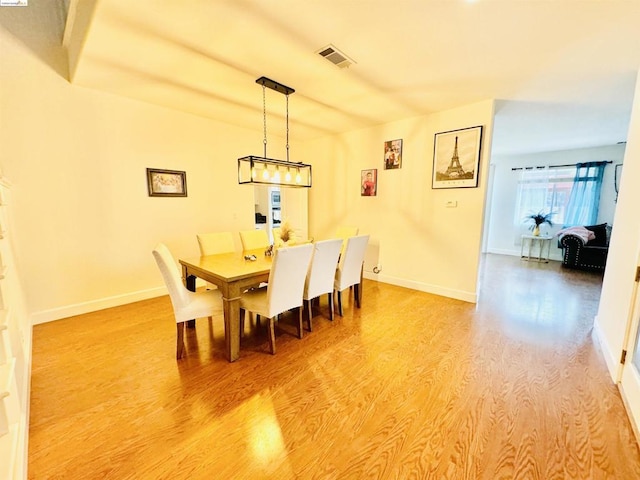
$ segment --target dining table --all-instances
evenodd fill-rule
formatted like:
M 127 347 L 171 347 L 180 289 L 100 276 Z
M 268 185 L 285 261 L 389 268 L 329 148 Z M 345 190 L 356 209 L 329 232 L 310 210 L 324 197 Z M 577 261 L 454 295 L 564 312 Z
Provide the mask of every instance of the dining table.
M 200 278 L 217 286 L 222 295 L 224 318 L 225 342 L 225 353 L 228 361 L 233 362 L 239 358 L 240 336 L 240 297 L 242 292 L 251 287 L 267 281 L 270 273 L 272 256 L 266 255 L 264 249 L 253 250 L 180 259 L 178 260 L 182 267 L 183 279 L 186 287 L 191 291 L 196 291 L 196 278 Z

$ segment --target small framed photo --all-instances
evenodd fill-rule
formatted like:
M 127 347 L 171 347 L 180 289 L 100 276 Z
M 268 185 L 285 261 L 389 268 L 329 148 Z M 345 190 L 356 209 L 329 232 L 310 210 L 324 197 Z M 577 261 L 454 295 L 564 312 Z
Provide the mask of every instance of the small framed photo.
M 368 169 L 361 171 L 361 196 L 377 196 L 377 169 Z
M 402 164 L 402 139 L 393 140 L 384 142 L 384 169 L 397 169 L 401 168 Z
M 482 136 L 482 125 L 468 128 L 439 133 L 435 134 L 432 189 L 478 187 L 478 175 Z
M 186 171 L 181 171 L 147 168 L 148 195 L 154 197 L 187 197 Z

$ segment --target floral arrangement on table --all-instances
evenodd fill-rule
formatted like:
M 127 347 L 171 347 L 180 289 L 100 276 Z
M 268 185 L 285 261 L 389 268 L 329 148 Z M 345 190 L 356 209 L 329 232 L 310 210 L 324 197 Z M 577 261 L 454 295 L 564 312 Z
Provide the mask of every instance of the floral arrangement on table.
M 285 221 L 281 224 L 279 238 L 274 238 L 274 243 L 275 247 L 290 246 L 295 244 L 295 234 L 294 230 L 291 226 L 288 221 Z
M 533 233 L 533 235 L 538 236 L 540 233 L 540 226 L 546 223 L 550 226 L 554 226 L 551 220 L 551 217 L 556 214 L 554 212 L 544 213 L 540 210 L 538 213 L 534 213 L 530 214 L 525 217 L 526 221 L 531 223 L 529 228 Z

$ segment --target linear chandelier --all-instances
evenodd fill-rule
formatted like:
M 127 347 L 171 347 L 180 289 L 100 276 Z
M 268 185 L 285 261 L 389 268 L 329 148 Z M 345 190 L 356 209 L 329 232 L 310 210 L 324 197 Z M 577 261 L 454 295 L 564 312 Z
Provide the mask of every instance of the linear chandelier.
M 264 151 L 263 156 L 247 156 L 238 158 L 238 184 L 258 184 L 277 185 L 285 187 L 311 187 L 311 165 L 289 161 L 289 95 L 296 90 L 263 76 L 255 81 L 263 87 L 263 141 Z M 267 87 L 285 95 L 286 99 L 286 160 L 280 160 L 267 158 L 266 104 L 266 91 Z

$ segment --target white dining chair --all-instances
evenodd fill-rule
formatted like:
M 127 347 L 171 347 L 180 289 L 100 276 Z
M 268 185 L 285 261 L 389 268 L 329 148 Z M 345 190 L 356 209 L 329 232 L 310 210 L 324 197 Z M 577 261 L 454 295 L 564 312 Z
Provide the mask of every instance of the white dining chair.
M 346 239 L 350 237 L 358 235 L 359 231 L 359 228 L 355 226 L 339 226 L 336 231 L 335 237 L 337 238 Z
M 313 255 L 306 279 L 303 294 L 304 305 L 307 315 L 308 329 L 312 332 L 313 300 L 328 293 L 330 320 L 334 318 L 333 312 L 334 308 L 333 293 L 334 281 L 342 244 L 342 239 L 332 239 L 316 242 L 313 246 Z
M 275 227 L 277 228 L 272 228 L 272 236 L 274 245 L 278 245 L 279 242 L 282 242 L 281 238 L 281 234 L 282 230 L 280 227 Z
M 218 290 L 210 290 L 202 292 L 191 292 L 184 286 L 179 269 L 173 257 L 168 249 L 164 244 L 160 243 L 153 250 L 153 255 L 160 270 L 172 303 L 177 330 L 176 359 L 182 358 L 184 351 L 184 324 L 189 320 L 223 314 L 222 298 Z
M 240 231 L 239 233 L 242 244 L 243 250 L 266 249 L 269 245 L 269 239 L 266 230 L 256 229 L 252 230 Z
M 346 246 L 348 238 L 358 235 L 359 231 L 359 228 L 355 226 L 347 226 L 343 225 L 338 227 L 336 230 L 335 238 L 339 238 L 343 240 L 341 251 L 341 254 L 344 253 Z
M 202 256 L 212 255 L 226 253 L 231 253 L 235 251 L 235 246 L 233 237 L 231 232 L 217 232 L 215 233 L 209 233 L 197 234 L 197 238 L 200 250 Z
M 270 271 L 268 286 L 242 293 L 240 299 L 240 320 L 241 330 L 244 323 L 245 310 L 269 319 L 269 326 L 268 331 L 271 354 L 275 354 L 275 317 L 284 312 L 293 309 L 298 309 L 298 318 L 297 327 L 298 337 L 302 338 L 302 299 L 305 281 L 313 250 L 313 244 L 306 244 L 287 248 L 275 250 Z
M 341 293 L 344 290 L 352 286 L 354 287 L 354 295 L 355 305 L 360 308 L 362 288 L 361 283 L 364 257 L 369 238 L 369 235 L 349 237 L 346 241 L 346 247 L 340 258 L 337 269 L 335 273 L 334 288 L 337 295 L 338 311 L 339 315 L 343 316 L 342 300 Z
M 235 250 L 234 240 L 231 232 L 217 232 L 215 233 L 209 233 L 197 234 L 197 238 L 201 256 L 213 255 L 227 253 L 233 253 Z M 206 287 L 209 291 L 217 288 L 216 286 L 206 281 Z

